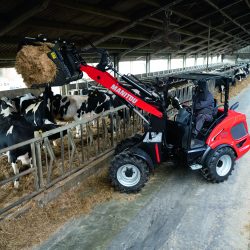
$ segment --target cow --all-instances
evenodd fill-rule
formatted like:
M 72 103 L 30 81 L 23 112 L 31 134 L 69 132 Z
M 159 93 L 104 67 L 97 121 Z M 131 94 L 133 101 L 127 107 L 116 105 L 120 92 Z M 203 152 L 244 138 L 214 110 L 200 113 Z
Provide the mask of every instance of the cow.
M 89 92 L 88 107 L 87 111 L 92 113 L 93 114 L 98 114 L 104 111 L 109 110 L 112 108 L 117 108 L 125 104 L 125 101 L 121 98 L 111 92 L 110 92 L 106 90 L 94 89 Z M 125 121 L 124 122 L 128 121 L 129 117 L 131 117 L 131 111 L 130 109 L 127 113 L 127 109 L 123 110 L 118 110 L 118 112 L 117 113 L 121 120 Z M 142 96 L 142 94 L 136 89 L 131 89 L 129 90 L 138 96 Z M 113 122 L 113 130 L 116 131 L 117 129 L 116 119 L 114 119 Z
M 52 112 L 55 119 L 62 121 L 67 121 L 76 120 L 80 118 L 84 113 L 86 113 L 87 104 L 88 96 L 81 96 L 77 95 L 63 96 L 59 94 L 57 94 L 53 97 L 52 104 Z
M 234 75 L 237 80 L 240 81 L 245 78 L 247 77 L 247 75 L 246 71 L 242 68 L 239 68 L 234 70 Z
M 22 115 L 17 111 L 15 104 L 13 101 L 7 98 L 2 98 L 0 101 L 0 149 L 2 149 L 16 144 L 34 138 L 34 132 L 39 130 L 43 132 L 59 127 L 59 126 L 52 123 L 48 120 L 45 119 L 43 126 L 38 126 L 31 123 Z M 19 170 L 17 166 L 17 162 L 19 159 L 22 163 L 22 165 L 30 165 L 32 168 L 31 150 L 30 145 L 27 145 L 11 150 L 6 153 L 9 163 L 11 163 L 14 173 L 14 174 L 18 174 Z M 60 137 L 60 133 L 59 133 L 49 136 L 49 139 L 54 140 Z M 15 179 L 14 183 L 14 187 L 18 188 L 19 184 L 19 180 Z
M 245 70 L 246 75 L 249 75 L 250 71 L 249 73 L 249 64 L 246 64 L 243 68 L 244 72 Z
M 74 120 L 77 121 L 81 119 L 83 115 L 87 113 L 87 104 L 88 96 L 80 96 L 76 95 L 64 96 L 57 94 L 53 97 L 52 104 L 52 112 L 55 119 L 61 121 L 70 121 Z M 80 136 L 80 128 L 81 127 L 77 126 L 76 131 L 76 137 L 79 138 Z
M 31 124 L 26 121 L 26 119 L 16 112 L 16 108 L 13 103 L 5 99 L 0 99 L 0 138 L 1 136 L 0 145 L 0 149 L 2 149 L 13 145 L 30 139 L 34 137 L 34 133 L 35 129 Z M 26 145 L 16 149 L 9 151 L 6 153 L 8 157 L 8 162 L 11 163 L 13 170 L 15 175 L 19 173 L 19 170 L 17 166 L 17 160 L 21 160 L 23 165 L 32 165 L 31 158 L 31 152 L 30 145 Z M 17 178 L 14 182 L 14 188 L 18 188 L 19 184 L 19 180 Z
M 77 121 L 81 119 L 88 118 L 95 114 L 98 114 L 102 112 L 110 109 L 111 105 L 111 101 L 110 96 L 105 93 L 100 91 L 97 89 L 91 89 L 86 96 L 71 95 L 67 96 L 62 96 L 58 94 L 53 97 L 52 106 L 53 115 L 57 120 L 66 121 L 74 120 Z M 81 136 L 80 131 L 80 126 L 76 126 L 76 137 L 78 138 Z
M 15 106 L 17 110 L 17 111 L 22 112 L 24 103 L 28 103 L 25 101 L 32 100 L 36 100 L 37 98 L 34 94 L 30 93 L 28 93 L 21 96 L 18 96 L 14 98 L 12 98 L 12 100 L 15 104 Z
M 117 96 L 111 92 L 97 88 L 90 88 L 88 91 L 88 95 L 82 96 L 77 95 L 73 95 L 63 96 L 58 94 L 53 97 L 52 106 L 53 115 L 57 120 L 64 121 L 68 121 L 73 120 L 77 121 L 79 120 L 88 118 L 96 114 L 99 114 L 112 108 L 116 108 L 124 104 L 121 98 Z M 118 111 L 118 115 L 123 119 L 127 118 L 129 114 L 125 113 L 125 118 L 123 110 Z M 80 126 L 76 126 L 76 137 L 79 138 L 81 134 Z M 114 123 L 114 127 L 116 126 Z

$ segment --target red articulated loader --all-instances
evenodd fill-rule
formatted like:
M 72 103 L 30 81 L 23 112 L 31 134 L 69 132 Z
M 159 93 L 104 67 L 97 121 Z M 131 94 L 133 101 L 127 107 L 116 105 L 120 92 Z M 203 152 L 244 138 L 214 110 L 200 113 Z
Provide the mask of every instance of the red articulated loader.
M 173 76 L 163 79 L 159 79 L 154 86 L 146 86 L 137 79 L 126 75 L 121 75 L 112 65 L 108 52 L 104 49 L 91 49 L 87 52 L 97 52 L 102 56 L 99 64 L 95 67 L 88 65 L 82 57 L 85 51 L 76 48 L 74 44 L 59 40 L 52 43 L 56 44 L 47 55 L 57 65 L 58 76 L 51 86 L 58 86 L 81 78 L 84 71 L 92 79 L 118 96 L 126 105 L 140 116 L 144 122 L 144 134 L 135 136 L 126 140 L 117 146 L 115 155 L 110 165 L 109 173 L 112 184 L 118 191 L 129 193 L 140 191 L 157 165 L 167 160 L 171 157 L 180 159 L 193 170 L 199 170 L 206 179 L 212 182 L 217 183 L 225 181 L 234 169 L 235 161 L 247 153 L 250 148 L 250 138 L 245 115 L 235 111 L 240 103 L 236 103 L 230 107 L 228 103 L 230 78 L 219 75 L 203 74 L 185 74 Z M 175 79 L 186 79 L 192 82 L 194 91 L 198 85 L 220 77 L 224 87 L 224 103 L 222 107 L 218 107 L 218 111 L 211 122 L 203 127 L 202 132 L 197 138 L 192 138 L 192 130 L 194 126 L 194 108 L 192 104 L 188 106 L 182 105 L 176 101 L 177 99 L 168 95 L 168 90 Z M 25 45 L 32 45 L 39 46 L 39 43 L 48 42 L 48 39 L 41 38 L 25 38 L 22 42 L 20 48 Z M 174 120 L 168 119 L 167 108 L 170 103 L 177 108 L 177 114 Z M 117 80 L 108 71 L 115 72 L 125 84 Z M 141 94 L 139 95 L 130 89 L 137 89 Z M 138 110 L 144 110 L 143 114 Z

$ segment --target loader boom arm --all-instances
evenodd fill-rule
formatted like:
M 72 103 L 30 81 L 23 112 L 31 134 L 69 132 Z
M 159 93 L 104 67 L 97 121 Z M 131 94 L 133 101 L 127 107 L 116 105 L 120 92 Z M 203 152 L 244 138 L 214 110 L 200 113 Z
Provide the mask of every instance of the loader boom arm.
M 116 78 L 115 78 L 107 72 L 106 71 L 102 71 L 92 66 L 88 65 L 81 65 L 80 68 L 81 71 L 86 73 L 89 77 L 111 91 L 115 94 L 120 97 L 132 106 L 134 107 L 135 106 L 142 110 L 143 110 L 159 118 L 163 118 L 163 113 L 160 111 L 154 106 L 146 102 L 135 95 L 123 87 L 122 88 L 122 84 L 118 82 Z

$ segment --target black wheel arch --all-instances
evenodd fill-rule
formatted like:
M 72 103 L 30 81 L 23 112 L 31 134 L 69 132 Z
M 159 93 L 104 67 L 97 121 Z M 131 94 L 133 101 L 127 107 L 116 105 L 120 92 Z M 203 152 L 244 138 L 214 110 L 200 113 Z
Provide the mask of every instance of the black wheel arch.
M 150 171 L 153 172 L 155 168 L 154 164 L 149 154 L 143 150 L 137 147 L 133 148 L 129 151 L 129 153 L 138 157 L 146 161 L 146 162 L 148 166 Z
M 208 155 L 209 155 L 215 151 L 220 149 L 224 147 L 228 147 L 232 149 L 237 159 L 237 153 L 233 147 L 231 145 L 227 144 L 222 144 L 217 147 L 213 149 L 212 148 L 208 146 L 208 147 L 203 155 L 201 159 L 201 165 L 203 165 L 204 164 L 206 160 Z

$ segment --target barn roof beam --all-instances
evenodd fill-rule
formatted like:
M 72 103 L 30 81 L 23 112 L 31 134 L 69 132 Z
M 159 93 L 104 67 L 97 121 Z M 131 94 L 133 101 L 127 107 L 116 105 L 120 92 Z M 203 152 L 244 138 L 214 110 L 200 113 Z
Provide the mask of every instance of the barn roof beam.
M 42 28 L 67 31 L 84 34 L 103 35 L 104 33 L 98 30 L 94 27 L 91 27 L 82 25 L 68 24 L 63 22 L 59 22 L 51 21 L 40 19 L 33 19 L 31 20 L 33 21 L 25 23 L 29 26 L 39 27 Z
M 218 48 L 220 49 L 216 48 L 213 48 L 212 50 L 211 48 L 210 55 L 217 54 L 222 54 L 230 52 L 231 54 L 231 49 L 227 48 Z M 207 56 L 207 51 L 205 51 L 198 54 L 205 55 Z
M 191 36 L 181 41 L 185 44 L 191 40 L 195 38 L 199 38 L 204 40 L 199 42 L 202 43 L 207 42 L 207 36 L 203 35 L 201 35 L 207 33 L 207 31 L 202 31 L 201 33 L 195 34 L 191 32 L 184 32 L 185 34 Z M 218 36 L 218 34 L 210 38 L 211 41 L 223 43 L 225 47 L 229 45 L 229 43 L 224 40 L 227 40 L 228 38 L 223 39 L 219 39 L 217 38 L 220 34 Z M 169 48 L 169 46 L 164 47 L 166 48 L 162 48 L 154 52 L 154 54 L 156 54 L 160 53 L 165 50 Z M 180 30 L 176 30 L 177 33 L 181 33 Z M 191 43 L 190 45 L 192 45 Z
M 215 45 L 215 48 L 222 48 L 226 49 L 226 48 L 230 50 L 231 51 L 234 45 L 235 44 L 232 44 L 228 47 L 225 48 L 225 46 L 221 44 L 219 45 L 216 44 L 218 43 L 211 43 L 210 46 L 211 48 L 208 50 L 211 51 Z M 202 46 L 202 47 L 195 50 L 187 54 L 188 57 L 190 54 L 196 53 L 203 50 L 206 50 L 207 53 L 207 44 L 206 46 Z M 242 46 L 244 45 L 239 45 Z
M 183 32 L 179 29 L 175 29 L 174 32 L 180 33 L 184 33 L 187 35 L 191 36 L 191 37 L 184 39 L 179 43 L 186 44 L 191 40 L 198 37 L 199 38 L 204 39 L 198 43 L 194 44 L 196 45 L 191 44 L 187 47 L 175 54 L 177 54 L 182 53 L 198 44 L 202 44 L 206 42 L 207 42 L 207 36 L 203 35 L 201 35 L 207 33 L 207 31 L 200 32 L 199 34 L 193 34 L 195 33 L 185 31 Z M 225 46 L 232 45 L 232 41 L 226 42 L 226 40 L 230 39 L 229 37 L 222 39 L 215 38 L 221 35 L 220 33 L 218 34 L 210 39 L 210 40 L 215 42 L 218 43 L 222 43 L 224 47 Z M 128 50 L 122 53 L 121 52 L 121 56 L 123 53 L 124 55 L 131 52 L 152 42 L 152 40 L 150 41 L 144 42 L 139 44 L 131 49 Z M 152 54 L 157 54 L 161 53 L 170 47 L 169 46 L 169 45 L 161 49 L 156 51 Z M 154 40 L 158 40 L 162 38 L 163 35 L 156 36 Z M 240 44 L 241 44 L 246 41 L 241 41 Z
M 25 6 L 22 6 L 23 11 L 20 11 L 20 9 L 16 12 L 12 20 L 7 23 L 4 27 L 0 29 L 0 36 L 2 36 L 8 32 L 12 30 L 19 25 L 33 16 L 38 13 L 46 9 L 48 5 L 49 1 L 50 0 L 44 0 L 40 1 L 31 1 L 34 3 L 32 4 L 30 0 Z
M 199 22 L 201 22 L 198 20 L 200 20 L 211 15 L 211 13 L 208 13 L 210 14 L 204 16 L 204 15 L 196 19 L 194 19 L 189 17 L 187 18 L 191 21 L 184 25 L 175 29 L 170 33 L 177 32 L 182 33 L 186 35 L 189 35 L 193 37 L 198 37 L 197 34 L 190 34 L 190 32 L 183 30 L 182 29 L 194 23 Z M 130 53 L 134 50 L 139 49 L 137 48 L 142 47 L 150 43 L 151 41 L 149 40 L 147 44 L 147 42 L 143 42 L 135 46 L 134 48 L 130 49 L 127 50 L 119 54 L 121 55 L 118 56 L 122 57 L 129 53 Z M 240 0 L 228 5 L 221 9 L 225 9 L 231 7 L 239 2 L 241 2 L 241 0 Z M 203 39 L 207 39 L 207 37 L 206 36 L 202 37 L 201 36 L 199 37 Z M 206 31 L 201 33 L 200 32 L 200 36 L 201 34 L 208 32 Z M 157 36 L 158 39 L 161 39 L 161 36 Z M 219 12 L 216 10 L 213 13 Z M 184 18 L 187 19 L 186 15 Z M 162 50 L 158 52 L 161 53 Z M 190 39 L 188 38 L 188 40 L 192 40 Z M 157 54 L 157 51 L 156 53 L 153 54 Z M 163 49 L 164 50 L 167 48 Z M 206 26 L 208 26 L 207 24 Z M 169 7 L 170 9 L 170 6 Z M 172 9 L 171 10 L 172 12 Z
M 206 43 L 208 42 L 204 40 L 202 41 L 201 41 L 191 46 L 188 46 L 183 49 L 178 51 L 174 54 L 171 56 L 175 56 L 175 55 L 183 53 L 191 49 L 192 48 L 196 47 L 205 43 Z M 217 44 L 221 41 L 216 41 L 218 42 L 214 42 L 214 44 Z
M 228 40 L 228 37 L 223 39 L 215 39 L 215 37 L 217 37 L 221 34 L 218 34 L 212 38 L 210 38 L 210 41 L 212 41 L 215 43 L 211 43 L 210 46 L 212 46 L 216 45 L 217 49 L 219 47 L 231 46 L 230 47 L 234 45 L 232 40 L 227 41 L 229 42 L 225 41 Z M 189 46 L 185 48 L 181 51 L 178 51 L 178 53 L 182 53 L 187 50 L 195 46 Z M 203 45 L 201 49 L 206 49 L 207 51 L 207 45 L 204 46 Z M 194 50 L 191 54 L 196 53 L 198 51 L 196 50 Z M 239 45 L 243 46 L 244 43 L 242 42 L 240 42 Z M 202 44 L 202 40 L 201 42 L 195 44 L 198 45 Z M 207 42 L 207 40 L 204 40 L 203 43 Z M 190 55 L 190 52 L 189 54 L 188 52 L 187 56 Z M 219 43 L 222 45 L 217 45 Z M 199 52 L 201 50 L 199 49 L 198 49 Z
M 198 20 L 179 12 L 180 11 L 172 10 L 171 10 L 174 14 L 185 19 L 189 20 L 198 24 L 204 27 L 209 28 L 210 26 L 211 30 L 213 30 L 218 31 L 216 32 L 229 36 L 227 37 L 231 37 L 237 39 L 238 41 L 242 41 L 243 40 L 231 34 L 216 27 L 210 25 Z
M 3 52 L 5 53 L 1 53 L 0 56 L 0 60 L 6 60 L 4 61 L 10 60 L 14 60 L 16 56 L 16 53 L 12 52 Z
M 198 53 L 199 52 L 204 50 L 207 54 L 207 45 L 203 46 L 200 46 L 202 47 L 196 49 L 191 52 L 189 52 L 185 55 L 187 56 Z M 208 53 L 210 54 L 211 50 L 212 52 L 214 48 L 215 50 L 215 48 L 218 49 L 220 48 L 221 50 L 221 46 L 223 48 L 225 47 L 222 45 L 218 45 L 219 42 L 213 42 L 215 43 L 211 43 L 210 46 Z
M 128 33 L 124 33 L 121 35 L 117 35 L 117 37 L 124 39 L 140 40 L 147 41 L 150 39 L 150 38 L 151 37 L 138 34 Z M 24 38 L 21 36 L 22 37 L 14 36 L 2 36 L 4 37 L 0 37 L 0 44 L 8 44 L 17 45 L 21 38 Z M 56 40 L 57 38 L 50 37 L 51 40 Z
M 245 32 L 250 35 L 250 32 L 246 29 L 239 23 L 229 16 L 226 12 L 222 10 L 215 4 L 210 0 L 205 0 L 206 2 L 218 11 L 222 15 L 228 19 L 233 23 L 243 30 Z
M 214 14 L 218 12 L 217 10 L 210 12 L 207 14 L 203 14 L 203 15 L 199 17 L 194 19 L 181 27 L 184 28 L 196 22 L 209 17 Z M 227 5 L 221 8 L 221 10 L 224 10 L 233 6 L 243 1 L 241 0 L 236 0 L 238 1 L 234 1 L 234 2 Z M 222 26 L 224 25 L 223 23 Z
M 153 21 L 157 23 L 164 24 L 164 21 L 161 19 L 156 18 L 152 17 L 151 17 L 146 20 L 150 20 Z M 175 27 L 179 27 L 181 26 L 177 24 L 172 22 L 169 22 L 169 25 Z
M 20 37 L 14 36 L 3 36 L 5 37 L 0 37 L 0 44 L 13 45 L 18 45 L 16 44 L 20 41 Z
M 196 37 L 202 38 L 202 34 L 208 33 L 207 32 L 207 30 L 198 34 L 194 34 L 186 30 L 178 30 L 179 33 L 183 32 L 182 33 L 182 34 Z M 218 11 L 213 11 L 215 12 L 210 12 L 209 14 L 201 16 L 200 18 L 196 19 L 197 20 L 202 20 L 204 18 L 208 17 L 213 14 L 217 12 Z M 235 2 L 220 9 L 225 9 L 231 7 L 237 3 L 241 2 L 241 0 L 236 2 Z M 220 28 L 232 22 L 230 21 L 217 25 L 216 28 Z M 246 16 L 250 15 L 250 12 L 247 13 L 239 16 L 238 17 L 234 19 L 237 20 Z M 184 28 L 195 22 L 190 22 L 183 26 L 182 27 Z M 236 29 L 240 29 L 237 27 L 226 31 L 229 32 L 230 32 Z M 246 23 L 244 26 L 248 25 L 250 23 Z M 204 38 L 207 39 L 207 36 Z M 185 33 L 186 31 L 186 34 Z
M 143 15 L 135 19 L 131 22 L 129 24 L 123 25 L 122 25 L 112 30 L 106 34 L 106 35 L 99 39 L 98 39 L 92 43 L 95 45 L 97 45 L 103 42 L 104 42 L 118 34 L 120 34 L 124 32 L 138 24 L 138 23 L 142 22 L 148 18 L 149 18 L 160 12 L 165 9 L 176 5 L 182 2 L 184 0 L 175 0 L 170 3 L 166 4 L 163 6 L 153 11 Z M 89 45 L 86 45 L 85 48 L 89 48 Z
M 215 48 L 211 49 L 211 54 L 208 55 L 211 56 L 215 54 L 220 54 L 222 53 L 227 49 L 223 48 L 218 49 Z M 207 51 L 203 50 L 205 51 L 196 52 L 197 55 L 199 55 L 207 57 Z M 191 53 L 190 55 L 192 55 Z
M 65 0 L 62 0 L 53 2 L 55 4 L 61 7 L 62 7 L 75 10 L 78 11 L 91 14 L 100 16 L 111 19 L 127 22 L 131 22 L 130 18 L 120 13 L 114 12 L 115 11 L 110 11 L 106 9 L 98 8 L 88 5 L 74 1 L 75 2 Z
M 149 20 L 159 23 L 163 24 L 165 22 L 162 20 L 157 18 L 151 17 L 150 17 L 146 20 Z
M 204 35 L 207 33 L 207 30 L 204 31 L 198 34 L 193 34 L 194 36 L 195 37 L 207 39 L 207 36 Z M 248 33 L 247 35 L 246 33 L 242 31 L 243 32 L 240 32 L 233 35 L 241 36 L 242 39 L 245 35 L 246 36 L 248 37 Z M 238 27 L 231 29 L 227 30 L 227 32 L 230 32 L 236 29 L 240 29 Z M 219 28 L 225 25 L 223 24 L 219 24 L 221 25 L 216 26 L 216 28 Z M 214 41 L 212 40 L 217 41 L 213 38 L 215 38 L 215 36 L 209 39 L 212 41 Z M 227 39 L 232 39 L 229 37 L 226 38 L 222 40 L 225 41 Z M 242 17 L 247 15 L 241 15 L 243 16 L 239 16 L 237 19 Z M 246 23 L 245 25 L 246 25 L 250 24 L 250 23 Z M 232 22 L 229 22 L 231 21 L 227 22 L 227 24 Z M 250 13 L 250 12 L 248 13 L 246 14 L 249 15 Z M 193 33 L 190 33 L 190 37 L 192 34 Z M 216 38 L 218 36 L 217 34 Z M 188 33 L 187 34 L 188 36 Z
M 152 28 L 158 30 L 163 30 L 163 26 L 161 25 L 159 25 L 159 23 L 148 21 L 143 21 L 145 22 L 141 22 L 137 24 L 145 27 L 147 27 Z
M 239 29 L 239 27 L 234 27 L 236 28 L 233 28 L 227 31 L 230 32 L 231 32 L 235 30 Z M 246 26 L 250 24 L 250 22 L 248 22 L 243 25 L 244 26 Z M 247 34 L 243 31 L 240 33 L 243 33 L 247 35 L 248 36 L 248 34 Z
M 238 20 L 242 18 L 250 15 L 250 12 L 248 12 L 242 15 L 240 15 L 236 18 L 233 20 Z M 221 27 L 225 26 L 226 25 L 231 24 L 231 21 L 226 21 L 228 22 L 225 22 L 217 26 L 218 28 Z M 232 29 L 235 29 L 240 28 L 238 27 L 234 28 Z M 245 22 L 243 26 L 246 26 Z
M 125 39 L 138 40 L 148 40 L 151 38 L 148 36 L 136 33 L 123 33 L 121 34 L 115 34 L 114 37 L 117 37 Z
M 157 22 L 158 19 L 154 19 L 156 18 L 152 19 L 151 18 L 146 20 L 151 20 L 154 22 L 147 21 L 141 22 L 137 24 L 139 25 L 151 28 L 158 30 L 164 30 L 164 27 L 163 26 L 164 22 L 160 20 Z M 177 27 L 179 27 L 179 25 L 174 23 L 171 23 L 170 21 L 169 25 Z
M 151 0 L 143 0 L 141 1 L 147 4 L 158 8 L 161 7 L 159 3 L 157 1 Z
M 215 43 L 211 43 L 210 46 L 209 53 L 215 49 L 213 48 L 218 49 L 227 49 L 228 51 L 232 51 L 232 48 L 233 44 L 229 47 L 226 48 L 222 45 L 218 45 Z M 206 46 L 202 46 L 202 47 L 195 50 L 191 52 L 187 53 L 187 57 L 188 56 L 192 54 L 194 54 L 200 51 L 205 50 L 207 54 L 207 44 Z
M 154 37 L 147 41 L 142 42 L 139 44 L 135 46 L 134 47 L 127 50 L 119 54 L 119 57 L 122 57 L 127 54 L 133 51 L 143 47 L 155 41 L 157 41 L 161 39 L 163 35 L 161 34 L 159 35 L 158 35 Z
M 245 2 L 249 9 L 250 9 L 250 4 L 249 0 L 245 0 Z

